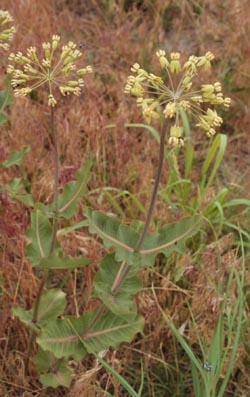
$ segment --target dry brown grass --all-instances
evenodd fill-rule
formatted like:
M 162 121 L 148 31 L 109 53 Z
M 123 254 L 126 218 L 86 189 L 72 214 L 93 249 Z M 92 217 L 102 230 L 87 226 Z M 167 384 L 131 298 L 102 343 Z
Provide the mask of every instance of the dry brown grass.
M 62 99 L 56 113 L 60 145 L 61 166 L 60 177 L 61 185 L 74 177 L 74 173 L 91 151 L 95 160 L 90 189 L 111 186 L 136 194 L 145 206 L 150 194 L 150 181 L 153 177 L 157 155 L 157 145 L 143 129 L 129 129 L 124 127 L 125 122 L 142 122 L 142 118 L 131 100 L 124 96 L 123 89 L 130 66 L 136 61 L 140 61 L 143 66 L 147 66 L 157 48 L 162 46 L 170 50 L 180 50 L 186 54 L 193 52 L 200 54 L 209 50 L 215 52 L 218 61 L 213 71 L 224 83 L 229 96 L 233 97 L 233 108 L 227 116 L 224 130 L 230 137 L 225 162 L 225 182 L 241 185 L 241 194 L 249 197 L 250 99 L 249 95 L 250 67 L 250 9 L 248 0 L 212 0 L 196 1 L 180 0 L 175 2 L 156 0 L 110 2 L 93 0 L 86 2 L 78 0 L 23 0 L 12 2 L 2 0 L 1 8 L 6 9 L 13 15 L 17 29 L 12 48 L 24 51 L 29 46 L 49 40 L 52 34 L 58 33 L 66 40 L 71 39 L 84 45 L 85 62 L 94 65 L 95 74 L 87 79 L 82 98 Z M 129 347 L 122 347 L 120 353 L 109 353 L 106 357 L 109 363 L 122 371 L 123 367 L 137 365 L 138 357 L 132 349 L 138 349 L 145 360 L 150 383 L 151 366 L 161 359 L 174 366 L 176 350 L 171 333 L 163 322 L 150 288 L 153 280 L 159 301 L 169 315 L 180 325 L 186 322 L 190 344 L 195 345 L 196 335 L 191 325 L 186 303 L 188 297 L 195 316 L 198 320 L 199 331 L 209 338 L 213 332 L 219 301 L 216 287 L 219 280 L 225 278 L 232 263 L 239 264 L 229 241 L 224 252 L 208 245 L 202 255 L 201 263 L 193 264 L 189 256 L 171 258 L 171 266 L 167 272 L 163 262 L 159 261 L 152 273 L 144 272 L 145 289 L 137 296 L 139 310 L 146 318 L 145 337 L 135 342 Z M 2 289 L 0 297 L 0 396 L 26 396 L 39 395 L 40 386 L 35 369 L 31 367 L 30 377 L 24 377 L 24 354 L 27 348 L 28 333 L 25 327 L 12 317 L 11 308 L 17 304 L 30 309 L 36 295 L 39 273 L 35 273 L 24 256 L 25 240 L 24 235 L 29 223 L 27 210 L 20 204 L 11 201 L 5 194 L 1 194 L 1 225 L 2 233 L 0 242 Z M 11 123 L 1 126 L 0 154 L 3 161 L 11 151 L 28 144 L 32 147 L 24 162 L 35 199 L 46 203 L 52 199 L 53 177 L 53 163 L 50 138 L 48 132 L 48 110 L 40 93 L 34 98 L 17 99 L 9 111 Z M 74 276 L 67 275 L 66 290 L 70 293 L 75 292 L 84 304 L 78 308 L 73 302 L 68 302 L 67 310 L 71 313 L 84 310 L 92 305 L 89 295 L 92 288 L 93 276 L 102 253 L 99 242 L 79 232 L 64 241 L 64 250 L 73 255 L 79 251 L 86 253 L 92 260 L 94 265 L 77 274 L 82 281 L 76 290 Z M 114 380 L 94 365 L 89 357 L 86 362 L 76 365 L 77 379 L 68 396 L 90 397 L 102 395 L 93 387 L 106 387 L 113 382 L 114 395 L 118 396 L 121 391 Z M 242 363 L 247 362 L 249 367 L 249 353 L 242 347 L 237 358 L 235 373 L 241 371 L 241 386 L 233 378 L 229 388 L 250 389 L 249 374 Z M 157 209 L 157 215 L 166 221 L 174 217 L 173 213 L 168 214 L 161 204 Z M 103 210 L 114 210 L 106 199 L 100 206 L 93 194 L 92 205 Z M 18 174 L 18 169 L 3 171 L 2 178 L 4 183 Z M 53 397 L 67 395 L 66 389 L 60 388 L 53 392 Z M 178 284 L 182 276 L 185 280 L 184 286 Z M 167 172 L 165 168 L 162 181 L 166 180 Z M 131 219 L 131 214 L 124 209 L 126 215 Z M 115 128 L 106 128 L 113 123 Z M 142 216 L 138 210 L 135 215 Z

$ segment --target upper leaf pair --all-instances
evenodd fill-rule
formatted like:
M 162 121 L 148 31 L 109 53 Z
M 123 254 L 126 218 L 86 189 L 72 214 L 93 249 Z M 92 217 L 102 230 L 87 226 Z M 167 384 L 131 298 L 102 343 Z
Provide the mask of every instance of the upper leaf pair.
M 130 226 L 124 225 L 114 218 L 106 215 L 102 212 L 94 211 L 88 208 L 86 212 L 90 227 L 90 232 L 95 233 L 101 237 L 104 242 L 104 245 L 108 248 L 114 247 L 116 250 L 115 257 L 118 262 L 125 260 L 129 265 L 138 267 L 148 266 L 153 265 L 156 255 L 162 253 L 168 256 L 174 251 L 180 253 L 184 253 L 186 248 L 185 244 L 188 238 L 192 237 L 199 229 L 201 222 L 200 216 L 189 217 L 168 225 L 163 226 L 158 232 L 148 233 L 145 238 L 139 251 L 135 251 L 136 244 L 140 237 L 139 233 Z

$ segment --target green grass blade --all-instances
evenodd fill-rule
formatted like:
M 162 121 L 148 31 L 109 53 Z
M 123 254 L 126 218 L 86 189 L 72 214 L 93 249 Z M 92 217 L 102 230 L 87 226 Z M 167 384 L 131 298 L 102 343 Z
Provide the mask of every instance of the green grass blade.
M 151 126 L 143 124 L 144 123 L 136 123 L 132 124 L 129 123 L 125 124 L 125 127 L 139 128 L 143 128 L 148 130 L 156 141 L 159 143 L 160 143 L 160 136 L 157 130 Z
M 129 392 L 131 397 L 140 397 L 140 393 L 139 395 L 124 378 L 104 360 L 96 354 L 94 354 L 96 358 L 103 366 L 107 371 L 111 373 L 114 377 L 123 387 L 127 392 Z
M 141 378 L 140 387 L 138 393 L 138 397 L 141 397 L 142 394 L 141 394 L 143 390 L 144 382 L 144 372 L 142 362 L 141 360 Z
M 199 345 L 201 351 L 203 356 L 204 362 L 206 358 L 206 353 L 200 336 L 197 330 L 198 330 L 198 328 L 196 324 L 195 317 L 194 319 L 193 313 L 191 309 L 191 307 L 189 303 L 188 301 L 187 304 L 190 314 L 193 324 L 194 324 L 195 332 Z
M 127 128 L 133 127 L 131 128 L 142 128 L 147 129 L 158 143 L 160 143 L 160 136 L 157 130 L 155 129 L 151 126 L 141 123 L 127 123 L 123 125 Z M 116 128 L 116 125 L 114 124 L 110 124 L 105 127 L 106 128 Z
M 217 135 L 212 144 L 212 145 L 208 151 L 207 156 L 203 165 L 201 173 L 201 180 L 200 185 L 201 191 L 207 190 L 210 185 L 211 185 L 223 158 L 226 148 L 227 143 L 227 139 L 226 135 L 222 134 L 218 134 L 220 135 Z M 209 176 L 207 180 L 207 175 L 209 171 Z M 212 165 L 213 162 L 213 167 Z
M 238 297 L 237 301 L 239 309 L 238 310 L 238 316 L 236 321 L 236 317 L 233 322 L 237 324 L 236 329 L 234 340 L 231 351 L 231 355 L 228 364 L 226 372 L 219 391 L 216 397 L 223 397 L 226 388 L 231 374 L 233 370 L 233 367 L 235 359 L 240 338 L 244 306 L 244 294 L 243 292 L 245 276 L 245 255 L 243 243 L 243 238 L 240 232 L 240 243 L 242 255 L 242 272 L 241 277 L 235 270 L 235 274 L 238 290 Z
M 122 217 L 125 217 L 125 214 L 123 210 L 119 204 L 113 196 L 107 191 L 105 191 L 105 195 L 107 199 L 110 204 L 115 210 L 118 215 Z
M 214 376 L 210 376 L 208 380 L 209 384 L 209 389 L 215 391 L 217 382 L 218 381 L 221 370 L 221 361 L 223 342 L 223 319 L 221 314 L 218 319 L 211 343 L 210 350 L 208 356 L 208 363 L 212 366 L 211 373 Z
M 185 111 L 182 109 L 180 109 L 180 112 L 184 128 L 185 134 L 188 139 L 185 145 L 185 167 L 184 176 L 185 178 L 189 178 L 190 172 L 193 164 L 194 154 L 194 150 L 192 145 L 190 141 L 190 127 L 189 123 L 188 118 Z
M 201 397 L 201 390 L 199 378 L 197 369 L 191 360 L 191 370 L 193 383 L 194 393 L 195 397 Z
M 239 198 L 237 199 L 233 199 L 223 205 L 224 208 L 231 207 L 239 205 L 250 206 L 250 200 L 246 199 Z
M 182 347 L 184 349 L 190 360 L 197 369 L 201 374 L 204 380 L 206 380 L 205 379 L 202 368 L 199 362 L 195 356 L 193 352 L 185 340 L 181 335 L 178 330 L 173 323 L 168 317 L 163 310 L 160 305 L 159 305 L 157 300 L 156 299 L 159 308 L 165 321 Z
M 242 240 L 243 237 L 247 239 L 246 240 L 250 241 L 250 234 L 239 226 L 234 224 L 230 222 L 225 221 L 224 224 L 226 226 L 233 229 L 234 230 L 236 230 L 240 235 Z M 243 244 L 244 246 L 244 242 L 243 240 Z

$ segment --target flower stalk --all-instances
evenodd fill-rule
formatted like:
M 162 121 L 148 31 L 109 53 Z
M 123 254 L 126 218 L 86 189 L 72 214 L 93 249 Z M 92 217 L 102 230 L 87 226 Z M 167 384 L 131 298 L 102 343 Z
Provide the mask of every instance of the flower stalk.
M 58 143 L 57 132 L 55 122 L 55 114 L 54 107 L 51 107 L 50 122 L 50 127 L 54 150 L 54 198 L 53 221 L 52 236 L 51 238 L 49 255 L 53 255 L 55 247 L 56 242 L 56 238 L 58 227 L 58 199 L 59 177 L 59 162 Z M 41 279 L 37 294 L 36 300 L 34 305 L 34 309 L 32 319 L 32 323 L 36 324 L 38 317 L 40 303 L 43 291 L 46 284 L 48 280 L 49 274 L 48 268 L 44 270 L 43 278 Z M 29 337 L 27 353 L 25 363 L 25 373 L 28 374 L 29 361 L 32 350 L 33 344 L 36 334 L 34 330 L 31 330 Z
M 167 123 L 165 119 L 164 121 L 161 129 L 160 142 L 159 153 L 158 164 L 154 185 L 150 201 L 149 207 L 146 218 L 144 228 L 140 237 L 135 247 L 135 251 L 138 252 L 146 236 L 151 220 L 159 187 L 160 179 L 162 172 L 164 160 L 164 154 L 165 142 Z

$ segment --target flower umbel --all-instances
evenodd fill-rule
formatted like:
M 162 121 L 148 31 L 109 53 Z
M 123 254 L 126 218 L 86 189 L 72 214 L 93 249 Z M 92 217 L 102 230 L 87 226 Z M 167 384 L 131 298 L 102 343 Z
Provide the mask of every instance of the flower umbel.
M 88 66 L 82 69 L 77 69 L 75 62 L 81 57 L 82 53 L 76 48 L 76 44 L 70 42 L 59 50 L 59 45 L 60 37 L 53 34 L 51 43 L 43 43 L 42 46 L 44 55 L 40 61 L 38 57 L 36 47 L 29 47 L 25 56 L 20 52 L 10 54 L 9 61 L 15 63 L 8 66 L 7 71 L 11 76 L 11 84 L 14 89 L 15 96 L 25 96 L 39 87 L 45 84 L 48 89 L 48 105 L 54 107 L 57 102 L 54 95 L 54 87 L 57 87 L 63 96 L 71 94 L 79 96 L 84 85 L 83 76 L 92 72 L 92 67 Z M 20 64 L 20 68 L 15 66 Z
M 221 126 L 223 121 L 214 108 L 217 105 L 223 105 L 227 110 L 231 103 L 231 99 L 223 96 L 221 85 L 219 82 L 202 85 L 200 89 L 192 90 L 193 78 L 198 75 L 200 68 L 207 69 L 211 67 L 211 61 L 215 58 L 212 53 L 208 52 L 203 56 L 198 57 L 192 56 L 183 64 L 181 64 L 179 52 L 171 53 L 169 59 L 166 55 L 165 51 L 159 50 L 156 54 L 159 60 L 160 66 L 165 78 L 149 73 L 140 67 L 138 63 L 134 64 L 131 70 L 134 75 L 128 76 L 124 92 L 137 97 L 137 104 L 142 108 L 142 112 L 146 122 L 150 124 L 152 118 L 160 118 L 162 114 L 163 117 L 171 119 L 173 123 L 170 130 L 169 144 L 173 146 L 183 146 L 184 142 L 183 137 L 183 131 L 181 113 L 183 110 L 189 116 L 194 118 L 196 126 L 204 130 L 209 137 L 213 136 L 216 132 L 216 128 Z
M 4 48 L 2 49 L 7 50 L 9 49 L 9 43 L 7 42 L 11 41 L 15 32 L 15 28 L 13 27 L 6 27 L 5 25 L 13 21 L 13 17 L 10 15 L 8 11 L 0 10 L 0 48 Z

